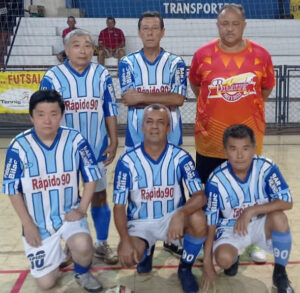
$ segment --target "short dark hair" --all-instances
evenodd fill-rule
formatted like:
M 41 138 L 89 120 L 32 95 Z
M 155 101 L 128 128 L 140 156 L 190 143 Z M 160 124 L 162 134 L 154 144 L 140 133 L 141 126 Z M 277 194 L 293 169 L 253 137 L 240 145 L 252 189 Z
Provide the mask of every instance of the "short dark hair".
M 53 103 L 57 102 L 61 110 L 62 115 L 63 114 L 65 110 L 65 104 L 63 99 L 61 95 L 55 90 L 40 90 L 32 94 L 31 98 L 30 96 L 29 107 L 29 112 L 31 117 L 33 112 L 37 104 L 45 102 L 49 103 Z
M 152 18 L 156 17 L 159 18 L 160 22 L 160 26 L 162 30 L 164 27 L 164 22 L 162 16 L 159 12 L 155 11 L 147 11 L 143 13 L 140 17 L 138 23 L 138 29 L 140 30 L 142 20 L 147 17 L 154 17 Z
M 152 110 L 163 110 L 167 113 L 168 119 L 169 124 L 171 124 L 171 114 L 169 108 L 164 105 L 160 104 L 152 104 L 147 106 L 146 106 L 144 110 L 143 124 L 144 122 L 144 118 L 147 112 L 151 111 Z
M 69 21 L 70 18 L 75 20 L 75 17 L 73 16 L 68 16 L 67 20 L 68 19 Z
M 245 18 L 245 11 L 242 5 L 238 4 L 237 4 L 231 3 L 233 4 L 227 4 L 223 5 L 221 9 L 220 9 L 218 13 L 218 18 L 219 16 L 224 10 L 229 9 L 234 10 L 232 9 L 238 10 L 241 14 L 244 20 Z
M 113 20 L 115 25 L 116 21 L 114 17 L 107 17 L 106 22 L 109 20 Z
M 243 124 L 236 124 L 229 127 L 224 131 L 223 138 L 223 143 L 224 149 L 227 145 L 229 137 L 241 139 L 249 137 L 253 145 L 256 145 L 256 141 L 254 131 L 249 127 Z

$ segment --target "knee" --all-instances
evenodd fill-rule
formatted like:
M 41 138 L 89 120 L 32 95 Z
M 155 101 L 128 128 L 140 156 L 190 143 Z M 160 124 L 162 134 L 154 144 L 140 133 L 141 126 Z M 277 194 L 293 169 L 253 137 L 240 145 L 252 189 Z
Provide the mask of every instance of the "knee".
M 71 245 L 68 244 L 70 248 L 72 256 L 74 259 L 74 260 L 79 257 L 79 258 L 83 257 L 87 258 L 91 258 L 93 254 L 93 247 L 92 240 L 89 234 L 83 233 L 79 233 L 81 234 L 75 235 L 73 236 L 72 243 Z
M 53 288 L 56 284 L 56 278 L 53 276 L 47 276 L 45 277 L 41 277 L 43 278 L 36 279 L 36 283 L 38 287 L 41 291 L 45 291 L 50 289 Z
M 274 230 L 280 232 L 286 232 L 289 228 L 288 219 L 285 213 L 281 211 L 277 211 L 271 213 L 267 216 L 271 226 L 271 230 Z
M 200 237 L 204 237 L 207 233 L 207 226 L 205 213 L 201 210 L 198 210 L 191 215 L 189 216 L 188 223 L 189 228 L 193 230 L 195 232 L 192 234 L 198 234 L 194 236 Z
M 216 251 L 215 255 L 215 259 L 218 265 L 223 269 L 227 269 L 231 267 L 234 262 L 236 258 L 236 257 L 231 254 L 227 251 L 226 251 L 220 250 L 222 251 Z

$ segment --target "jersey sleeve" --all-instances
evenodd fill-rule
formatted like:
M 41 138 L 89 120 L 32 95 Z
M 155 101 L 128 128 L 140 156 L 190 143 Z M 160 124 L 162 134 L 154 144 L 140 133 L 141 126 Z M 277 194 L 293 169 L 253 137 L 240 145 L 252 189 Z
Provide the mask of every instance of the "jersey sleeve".
M 265 179 L 265 190 L 270 199 L 271 200 L 275 200 L 277 199 L 282 200 L 288 202 L 292 202 L 292 197 L 288 186 L 279 169 L 277 165 L 273 164 L 273 165 L 270 169 Z
M 78 145 L 79 163 L 79 169 L 82 175 L 83 181 L 86 182 L 90 182 L 95 181 L 101 178 L 102 177 L 95 158 L 92 150 L 86 139 L 81 136 L 81 134 L 77 134 L 81 137 L 81 139 Z
M 187 84 L 187 78 L 186 67 L 184 62 L 182 58 L 178 57 L 174 60 L 177 60 L 176 64 L 173 70 L 172 83 L 171 92 L 173 93 L 180 94 L 184 96 L 186 96 Z
M 54 85 L 51 78 L 46 74 L 48 73 L 46 73 L 41 81 L 39 90 L 50 90 L 55 89 L 54 86 Z
M 10 146 L 7 151 L 5 163 L 3 180 L 2 189 L 2 193 L 6 194 L 11 195 L 17 194 L 22 192 L 21 178 L 23 170 L 22 169 L 22 164 L 20 159 L 19 156 L 18 150 Z
M 189 196 L 196 192 L 199 191 L 203 190 L 203 186 L 200 178 L 196 169 L 195 168 L 195 164 L 192 158 L 189 154 L 185 154 L 187 155 L 183 157 L 180 163 L 181 176 L 183 176 L 185 183 L 186 186 L 189 192 Z
M 110 75 L 108 74 L 107 74 L 105 79 L 104 90 L 104 102 L 103 107 L 104 115 L 105 117 L 116 116 L 118 115 L 118 109 L 115 92 L 113 85 L 112 79 Z
M 274 69 L 271 57 L 269 53 L 267 51 L 266 53 L 266 62 L 263 74 L 262 81 L 262 88 L 273 88 L 275 85 L 275 76 Z
M 199 60 L 197 52 L 193 56 L 190 68 L 188 77 L 191 83 L 200 86 L 201 82 L 201 80 L 199 74 L 197 74 L 197 72 L 199 65 Z
M 129 63 L 129 61 L 127 57 L 126 56 L 122 58 L 119 65 L 119 80 L 120 84 L 121 92 L 124 93 L 126 92 L 126 88 L 135 89 L 135 80 L 133 71 Z
M 115 204 L 127 204 L 129 192 L 131 184 L 130 185 L 131 179 L 131 174 L 129 169 L 126 163 L 121 159 L 120 158 L 116 166 L 114 181 L 113 202 Z
M 209 180 L 206 184 L 205 193 L 206 193 L 207 201 L 207 205 L 205 211 L 205 212 L 207 219 L 207 223 L 209 226 L 213 226 L 218 224 L 218 223 L 220 211 L 219 205 L 220 207 L 219 200 L 219 192 L 218 187 Z

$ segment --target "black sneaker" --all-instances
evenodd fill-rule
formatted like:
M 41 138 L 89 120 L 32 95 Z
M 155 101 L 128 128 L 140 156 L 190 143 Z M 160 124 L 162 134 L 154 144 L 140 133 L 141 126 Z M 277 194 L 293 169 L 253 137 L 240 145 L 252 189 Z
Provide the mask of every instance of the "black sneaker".
M 183 248 L 182 248 L 171 243 L 170 246 L 168 243 L 164 242 L 163 246 L 165 250 L 169 252 L 176 257 L 181 258 L 183 252 Z
M 238 257 L 235 263 L 234 262 L 230 268 L 224 270 L 224 274 L 228 275 L 229 276 L 235 276 L 237 274 L 238 270 L 239 256 Z
M 199 288 L 196 278 L 192 273 L 192 266 L 188 267 L 180 265 L 179 264 L 178 272 L 178 276 L 180 280 L 182 287 L 182 288 L 185 293 L 194 293 L 198 292 Z
M 156 245 L 152 246 L 150 255 L 146 256 L 142 261 L 137 264 L 137 272 L 140 274 L 146 274 L 151 272 L 152 268 L 153 255 L 154 253 L 155 246 Z
M 294 293 L 294 291 L 292 287 L 290 286 L 290 282 L 288 279 L 285 267 L 281 265 L 277 264 L 275 264 L 273 275 L 273 287 L 276 289 L 278 293 Z

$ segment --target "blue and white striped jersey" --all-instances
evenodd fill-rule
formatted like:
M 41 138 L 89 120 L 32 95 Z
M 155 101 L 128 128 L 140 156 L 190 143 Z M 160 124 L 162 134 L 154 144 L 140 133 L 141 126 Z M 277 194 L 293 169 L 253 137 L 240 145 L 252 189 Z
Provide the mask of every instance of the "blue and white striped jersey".
M 186 201 L 184 193 L 183 181 L 184 181 L 190 195 L 197 191 L 203 190 L 202 183 L 196 170 L 194 162 L 190 155 L 182 149 L 172 144 L 167 144 L 163 152 L 157 161 L 154 160 L 145 152 L 143 143 L 137 147 L 127 152 L 121 156 L 117 164 L 115 172 L 113 202 L 116 204 L 128 204 L 127 211 L 128 220 L 139 219 L 143 220 L 158 219 L 182 206 Z
M 30 129 L 20 134 L 13 139 L 7 151 L 2 190 L 4 194 L 12 195 L 22 193 L 28 212 L 39 229 L 42 239 L 49 237 L 57 231 L 63 223 L 65 213 L 78 206 L 80 199 L 78 183 L 79 183 L 79 171 L 82 175 L 84 182 L 90 182 L 102 178 L 92 151 L 88 143 L 78 131 L 60 126 L 57 136 L 49 148 L 41 142 L 35 133 L 34 129 Z
M 259 204 L 264 204 L 277 199 L 289 202 L 292 202 L 292 199 L 289 188 L 278 168 L 271 160 L 264 157 L 255 155 L 245 180 L 241 181 L 234 173 L 228 160 L 223 163 L 213 171 L 208 180 L 206 186 L 206 195 L 208 199 L 206 211 L 208 225 L 227 226 L 234 226 L 236 220 L 242 213 L 245 208 Z
M 88 141 L 98 162 L 106 159 L 101 155 L 108 146 L 108 141 L 105 118 L 111 116 L 117 116 L 118 114 L 116 99 L 111 77 L 106 69 L 102 66 L 91 62 L 81 75 L 71 67 L 68 61 L 54 67 L 47 71 L 42 80 L 40 86 L 41 89 L 54 89 L 61 94 L 65 102 L 66 109 L 61 124 L 78 130 Z
M 182 58 L 177 56 L 162 49 L 156 60 L 152 64 L 147 60 L 142 50 L 130 54 L 122 58 L 119 65 L 119 75 L 120 85 L 122 93 L 125 93 L 127 88 L 135 89 L 137 92 L 154 93 L 172 92 L 186 96 L 187 83 L 186 70 L 185 64 Z M 142 142 L 144 138 L 142 131 L 142 122 L 144 109 L 138 109 L 128 106 L 127 126 L 125 144 L 127 148 L 131 148 Z M 176 145 L 182 145 L 182 124 L 180 112 L 178 107 L 170 107 L 172 119 L 171 131 L 168 137 L 168 141 Z

